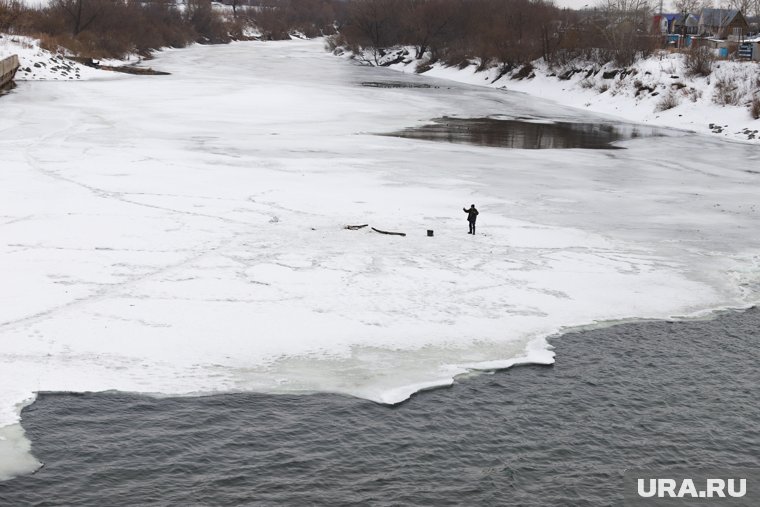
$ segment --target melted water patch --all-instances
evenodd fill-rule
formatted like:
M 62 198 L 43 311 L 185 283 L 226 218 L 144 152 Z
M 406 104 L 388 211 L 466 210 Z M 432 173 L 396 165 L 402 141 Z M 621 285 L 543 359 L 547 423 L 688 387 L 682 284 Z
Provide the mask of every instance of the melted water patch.
M 366 81 L 359 84 L 364 87 L 385 88 L 419 88 L 423 89 L 434 88 L 438 88 L 440 87 L 424 83 L 416 83 L 397 81 Z
M 547 122 L 538 120 L 517 119 L 506 119 L 494 117 L 476 118 L 458 118 L 444 117 L 435 119 L 431 123 L 383 135 L 398 137 L 443 142 L 518 149 L 566 149 L 573 148 L 596 149 L 623 149 L 613 143 L 624 140 L 646 137 L 660 137 L 665 135 L 664 130 L 645 126 L 604 123 Z

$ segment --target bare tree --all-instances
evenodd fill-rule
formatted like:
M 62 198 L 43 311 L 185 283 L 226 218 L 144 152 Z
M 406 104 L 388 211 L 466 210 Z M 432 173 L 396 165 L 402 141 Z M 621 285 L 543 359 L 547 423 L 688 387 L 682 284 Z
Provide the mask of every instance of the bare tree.
M 230 3 L 231 6 L 233 11 L 233 17 L 236 18 L 238 13 L 237 12 L 237 8 L 242 4 L 242 0 L 231 0 Z
M 89 27 L 103 12 L 104 4 L 103 0 L 53 0 L 51 5 L 61 10 L 64 14 L 70 23 L 72 34 L 76 36 Z
M 227 28 L 220 16 L 213 10 L 211 0 L 188 0 L 185 12 L 185 16 L 187 20 L 196 32 L 198 42 L 215 43 L 228 42 L 229 40 Z
M 346 29 L 361 46 L 371 50 L 375 64 L 379 64 L 380 49 L 398 43 L 398 30 L 400 21 L 395 4 L 395 0 L 358 0 L 351 4 L 349 13 L 350 25 Z
M 690 76 L 709 76 L 712 71 L 712 66 L 715 58 L 709 47 L 693 45 L 686 54 L 685 64 L 686 70 L 686 74 Z
M 24 6 L 20 0 L 0 0 L 0 31 L 9 31 L 11 27 L 13 27 L 24 11 Z
M 606 43 L 607 48 L 612 52 L 617 63 L 623 65 L 629 65 L 634 61 L 639 51 L 646 49 L 643 44 L 649 42 L 646 36 L 652 11 L 651 0 L 602 0 L 598 7 L 600 16 L 597 22 L 597 27 Z
M 746 17 L 752 11 L 756 8 L 756 0 L 727 0 L 727 6 L 732 9 L 736 9 L 742 12 Z
M 672 7 L 674 12 L 681 13 L 689 13 L 693 14 L 698 15 L 703 7 L 703 2 L 700 0 L 672 0 Z
M 444 0 L 407 0 L 404 7 L 405 15 L 405 21 L 403 27 L 408 34 L 410 43 L 415 46 L 415 57 L 419 59 L 427 52 L 431 45 L 444 35 L 455 13 L 452 3 Z

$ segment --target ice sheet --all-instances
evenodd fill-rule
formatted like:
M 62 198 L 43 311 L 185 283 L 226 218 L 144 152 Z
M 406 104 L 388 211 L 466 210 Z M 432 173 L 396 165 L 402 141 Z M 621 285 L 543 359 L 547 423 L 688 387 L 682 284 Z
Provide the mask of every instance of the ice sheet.
M 0 100 L 0 376 L 0 427 L 18 423 L 18 403 L 43 390 L 90 391 L 113 389 L 161 394 L 185 394 L 243 390 L 347 393 L 385 403 L 399 402 L 420 389 L 449 384 L 454 376 L 478 368 L 498 368 L 521 362 L 550 363 L 554 357 L 544 338 L 569 327 L 611 320 L 692 315 L 725 306 L 744 306 L 758 299 L 757 150 L 694 135 L 623 142 L 627 150 L 509 150 L 374 136 L 446 116 L 498 115 L 592 121 L 587 113 L 501 91 L 433 80 L 433 88 L 362 88 L 361 82 L 423 78 L 363 67 L 325 53 L 319 40 L 195 47 L 162 52 L 150 65 L 171 76 L 136 76 L 108 81 L 23 83 Z M 343 229 L 346 224 L 364 224 L 408 234 L 405 238 Z M 478 235 L 469 236 L 463 206 L 479 207 Z

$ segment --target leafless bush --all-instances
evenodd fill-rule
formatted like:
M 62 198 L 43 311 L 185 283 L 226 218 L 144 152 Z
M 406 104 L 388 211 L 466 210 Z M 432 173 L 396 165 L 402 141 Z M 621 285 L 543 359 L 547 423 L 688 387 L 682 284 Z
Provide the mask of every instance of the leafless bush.
M 211 4 L 211 0 L 188 0 L 186 10 L 186 16 L 189 23 L 197 34 L 196 39 L 198 42 L 211 43 L 222 43 L 230 41 L 229 33 L 226 25 L 219 15 L 214 11 Z
M 686 92 L 686 96 L 691 102 L 695 103 L 702 97 L 702 93 L 701 90 L 699 90 L 693 87 L 689 87 L 687 91 Z
M 451 66 L 466 66 L 476 60 L 480 71 L 496 65 L 523 65 L 541 57 L 546 57 L 557 48 L 557 32 L 555 21 L 562 11 L 542 0 L 432 0 L 353 0 L 349 5 L 346 25 L 341 30 L 349 43 L 364 49 L 389 47 L 397 45 L 414 46 L 417 60 L 427 53 Z
M 592 15 L 567 9 L 561 10 L 545 0 L 396 0 L 352 0 L 348 5 L 346 24 L 339 30 L 346 36 L 346 45 L 364 49 L 385 48 L 398 45 L 413 46 L 418 59 L 429 52 L 450 66 L 466 66 L 477 60 L 481 71 L 496 65 L 501 69 L 521 66 L 542 57 L 550 66 L 562 65 L 576 59 L 584 59 L 600 65 L 612 61 L 626 67 L 639 57 L 650 54 L 656 41 L 648 33 L 650 22 L 648 0 L 611 0 Z
M 451 67 L 456 67 L 460 69 L 464 69 L 470 65 L 469 57 L 465 51 L 454 44 L 445 51 L 440 59 L 444 65 Z
M 742 95 L 738 85 L 732 78 L 723 76 L 717 79 L 714 86 L 713 102 L 720 105 L 740 105 Z
M 760 119 L 760 97 L 756 94 L 753 98 L 750 104 L 750 113 L 753 119 Z
M 50 0 L 46 6 L 38 8 L 23 8 L 20 15 L 8 23 L 7 7 L 19 0 L 0 0 L 0 23 L 12 24 L 1 28 L 40 38 L 45 47 L 56 50 L 61 46 L 80 56 L 95 58 L 110 57 L 121 57 L 130 52 L 136 52 L 146 55 L 152 50 L 164 47 L 181 47 L 192 41 L 215 42 L 225 42 L 230 40 L 230 34 L 239 34 L 242 30 L 241 19 L 227 20 L 218 12 L 213 10 L 208 0 L 190 0 L 185 10 L 181 10 L 172 3 L 130 0 L 123 1 L 101 0 Z
M 691 77 L 698 76 L 709 76 L 712 71 L 712 65 L 715 59 L 711 50 L 704 46 L 693 46 L 690 50 L 686 52 L 685 61 L 686 74 Z
M 421 74 L 428 71 L 432 69 L 432 66 L 430 62 L 425 60 L 421 60 L 416 64 L 415 69 L 415 73 L 420 74 Z
M 255 10 L 248 14 L 256 26 L 261 30 L 263 38 L 271 40 L 289 39 L 291 33 L 300 33 L 308 37 L 327 36 L 343 31 L 346 26 L 347 12 L 349 8 L 349 3 L 338 0 L 258 0 Z M 341 43 L 348 47 L 357 45 L 355 40 L 346 40 Z
M 23 15 L 25 10 L 24 4 L 18 0 L 0 0 L 0 32 L 9 32 Z
M 665 111 L 674 108 L 679 105 L 679 100 L 676 94 L 672 90 L 666 94 L 662 96 L 656 107 L 656 111 Z
M 519 71 L 515 73 L 512 77 L 512 79 L 523 80 L 521 79 L 530 78 L 532 75 L 534 78 L 534 68 L 531 63 L 527 63 L 521 67 Z
M 345 39 L 343 38 L 341 34 L 334 34 L 325 38 L 325 50 L 335 53 L 341 47 L 345 45 L 346 43 Z

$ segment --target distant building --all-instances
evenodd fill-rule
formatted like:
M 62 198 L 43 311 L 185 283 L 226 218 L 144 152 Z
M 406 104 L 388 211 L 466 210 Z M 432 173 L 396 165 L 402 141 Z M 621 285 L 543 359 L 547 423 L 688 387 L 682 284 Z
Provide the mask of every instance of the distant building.
M 744 37 L 749 33 L 749 26 L 741 11 L 734 9 L 720 9 L 708 8 L 702 10 L 698 23 L 698 31 L 699 35 L 724 39 L 731 39 L 735 41 L 739 40 Z
M 666 15 L 657 14 L 653 16 L 652 21 L 652 33 L 669 34 L 669 23 Z
M 668 47 L 673 48 L 688 48 L 695 44 L 713 49 L 718 56 L 725 57 L 732 55 L 755 60 L 760 60 L 760 47 L 757 24 L 751 25 L 739 9 L 723 9 L 707 8 L 702 10 L 699 16 L 689 13 L 683 13 L 655 15 L 652 19 L 652 31 L 663 35 Z
M 672 31 L 669 33 L 674 33 L 682 35 L 695 35 L 699 33 L 699 18 L 693 14 L 687 14 L 679 14 L 675 15 L 671 24 Z
M 653 18 L 653 31 L 664 34 L 693 35 L 699 34 L 699 17 L 693 14 L 685 13 L 671 13 L 669 14 L 655 15 Z
M 654 33 L 659 33 L 663 35 L 668 46 L 672 48 L 683 48 L 690 47 L 693 39 L 698 33 L 698 29 L 699 19 L 696 15 L 688 13 L 668 13 L 670 14 L 654 15 L 652 28 Z
M 754 61 L 760 61 L 760 37 L 756 37 L 751 39 L 745 39 L 742 45 L 744 54 L 744 58 L 750 58 Z

